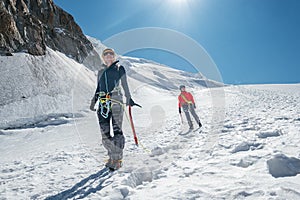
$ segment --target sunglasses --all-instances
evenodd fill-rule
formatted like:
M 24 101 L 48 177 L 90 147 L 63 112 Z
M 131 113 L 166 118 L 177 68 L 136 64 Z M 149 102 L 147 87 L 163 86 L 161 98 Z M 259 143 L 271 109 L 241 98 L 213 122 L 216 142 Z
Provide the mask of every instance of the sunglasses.
M 110 55 L 114 56 L 114 52 L 108 51 L 109 52 L 104 52 L 103 54 L 104 56 L 109 55 Z

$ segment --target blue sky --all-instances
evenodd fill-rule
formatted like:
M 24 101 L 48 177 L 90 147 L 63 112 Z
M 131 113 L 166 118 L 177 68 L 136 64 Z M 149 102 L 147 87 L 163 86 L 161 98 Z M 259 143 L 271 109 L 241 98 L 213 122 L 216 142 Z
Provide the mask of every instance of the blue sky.
M 216 64 L 225 83 L 232 84 L 282 83 L 300 83 L 300 0 L 294 0 L 125 0 L 111 0 L 107 1 L 95 0 L 53 0 L 56 4 L 71 14 L 82 29 L 84 33 L 103 41 L 115 34 L 135 28 L 152 27 L 166 28 L 178 31 L 197 41 L 208 53 Z M 180 69 L 188 71 L 195 71 L 194 67 L 187 61 L 171 53 L 154 49 L 146 49 L 131 52 L 125 55 L 150 59 Z

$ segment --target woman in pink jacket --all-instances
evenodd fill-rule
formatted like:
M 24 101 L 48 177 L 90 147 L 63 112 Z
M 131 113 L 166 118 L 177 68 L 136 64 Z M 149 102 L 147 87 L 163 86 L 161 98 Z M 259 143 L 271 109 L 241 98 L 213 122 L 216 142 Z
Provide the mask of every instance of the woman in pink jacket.
M 179 104 L 178 102 L 179 110 L 180 115 L 181 113 L 181 107 L 182 107 L 187 119 L 190 129 L 194 129 L 189 112 L 191 112 L 192 115 L 199 126 L 200 129 L 202 126 L 202 125 L 198 116 L 195 112 L 195 109 L 196 107 L 194 99 L 191 93 L 187 92 L 184 85 L 181 85 L 179 88 L 181 92 L 178 98 Z

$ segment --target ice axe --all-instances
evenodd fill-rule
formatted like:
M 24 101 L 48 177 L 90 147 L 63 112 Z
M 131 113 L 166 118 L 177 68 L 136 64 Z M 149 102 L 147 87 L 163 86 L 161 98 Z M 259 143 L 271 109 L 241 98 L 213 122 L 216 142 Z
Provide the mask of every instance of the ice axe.
M 135 143 L 138 147 L 138 140 L 135 129 L 133 120 L 132 116 L 131 107 L 132 107 L 130 104 L 128 107 L 129 111 L 129 115 L 130 123 L 132 130 L 134 138 Z M 138 104 L 134 103 L 133 102 L 133 107 L 134 105 L 139 107 L 141 108 L 143 107 Z

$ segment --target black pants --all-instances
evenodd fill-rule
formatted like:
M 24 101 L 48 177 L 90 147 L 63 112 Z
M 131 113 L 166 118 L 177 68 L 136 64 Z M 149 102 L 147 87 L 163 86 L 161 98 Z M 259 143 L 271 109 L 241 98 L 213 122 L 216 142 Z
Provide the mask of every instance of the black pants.
M 183 110 L 186 116 L 188 123 L 191 129 L 193 126 L 193 122 L 192 124 L 191 118 L 189 112 L 191 113 L 198 125 L 200 122 L 200 120 L 198 116 L 195 112 L 195 110 L 192 104 L 185 104 L 187 105 L 182 105 Z
M 102 112 L 101 114 L 101 106 L 100 104 L 97 113 L 100 127 L 102 138 L 102 142 L 103 146 L 107 149 L 108 153 L 109 159 L 114 160 L 121 160 L 123 157 L 123 151 L 125 143 L 125 138 L 122 131 L 123 113 L 124 113 L 123 106 L 119 103 L 117 102 L 123 102 L 122 101 L 122 96 L 114 96 L 116 97 L 112 97 L 111 104 L 111 108 L 106 108 L 104 109 L 105 113 L 106 114 L 107 109 L 109 109 L 107 113 L 109 114 L 104 116 Z M 110 126 L 110 121 L 112 121 L 113 136 L 111 136 L 110 131 L 111 127 Z M 114 100 L 119 101 L 115 102 Z

